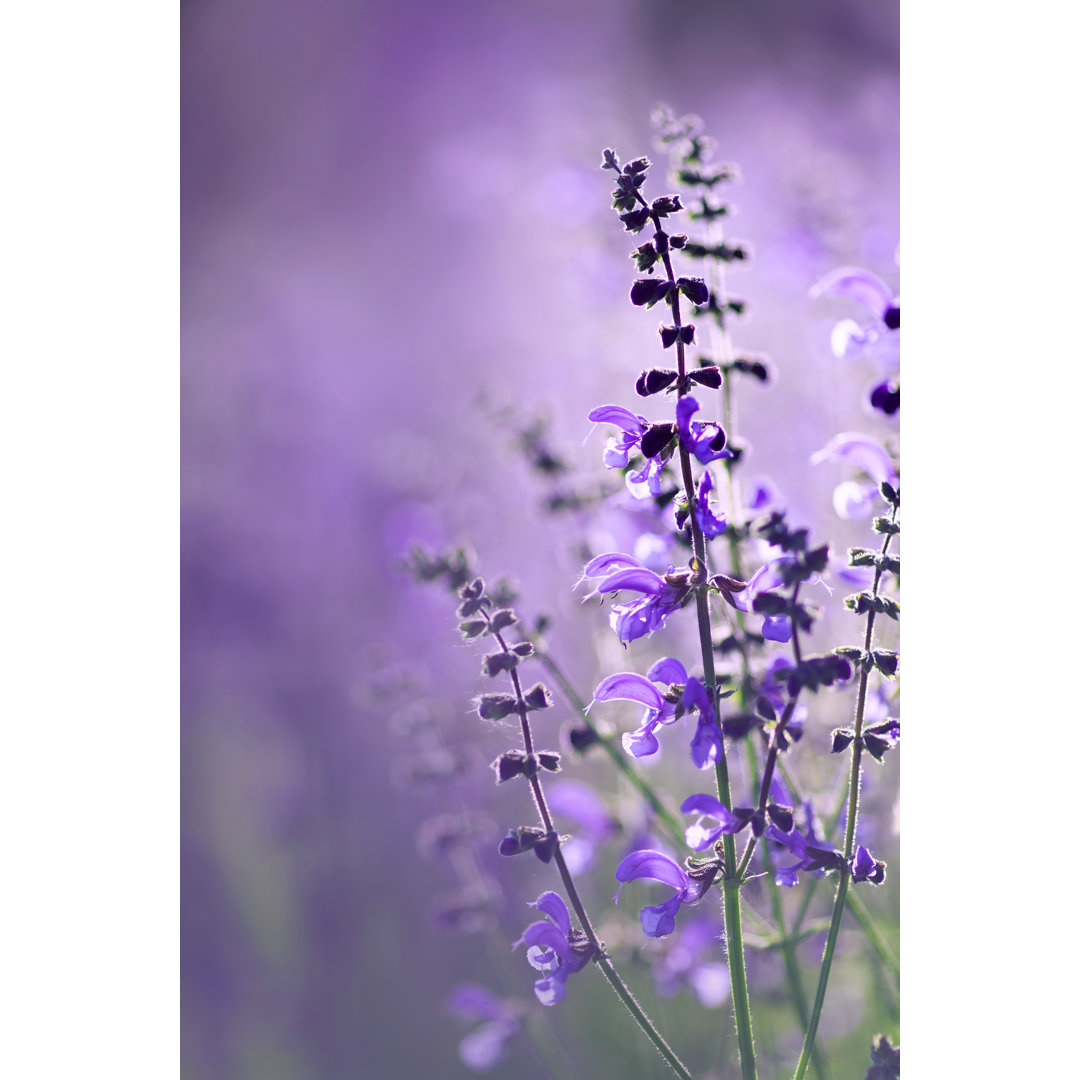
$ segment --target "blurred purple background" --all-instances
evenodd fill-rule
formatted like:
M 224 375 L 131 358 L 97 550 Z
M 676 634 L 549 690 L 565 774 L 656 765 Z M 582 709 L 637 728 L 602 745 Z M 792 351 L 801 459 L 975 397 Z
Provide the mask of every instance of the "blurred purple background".
M 641 2 L 187 0 L 183 5 L 183 865 L 183 1073 L 190 1079 L 470 1076 L 456 1058 L 457 1031 L 440 1006 L 455 979 L 496 979 L 476 937 L 436 935 L 424 915 L 444 871 L 416 853 L 416 826 L 445 801 L 445 789 L 415 790 L 403 783 L 410 708 L 433 701 L 447 744 L 461 746 L 477 659 L 455 641 L 450 603 L 407 584 L 393 566 L 409 541 L 472 541 L 490 577 L 509 570 L 521 581 L 525 607 L 557 616 L 551 643 L 588 691 L 599 665 L 581 631 L 558 620 L 574 610 L 570 523 L 552 523 L 539 512 L 540 492 L 490 412 L 504 406 L 550 417 L 554 441 L 582 467 L 596 472 L 603 436 L 583 444 L 588 409 L 605 401 L 632 404 L 632 378 L 656 355 L 654 322 L 627 304 L 633 244 L 609 208 L 609 178 L 598 169 L 601 147 L 654 156 L 647 114 L 656 101 L 701 114 L 722 158 L 741 164 L 731 235 L 752 242 L 756 259 L 729 282 L 753 306 L 735 341 L 774 358 L 780 385 L 744 397 L 740 426 L 754 444 L 753 471 L 779 478 L 797 521 L 825 521 L 840 544 L 856 541 L 827 516 L 836 474 L 805 463 L 834 431 L 874 426 L 858 406 L 863 373 L 830 356 L 827 333 L 838 309 L 807 300 L 809 286 L 842 263 L 865 265 L 895 284 L 898 229 L 898 12 L 896 4 Z M 519 1076 L 547 1075 L 522 1048 L 512 1064 Z M 529 919 L 521 905 L 504 915 L 511 934 Z M 496 820 L 505 823 L 514 797 L 498 791 Z M 518 996 L 529 996 L 528 970 L 517 956 Z M 488 761 L 500 744 L 483 735 L 477 758 Z

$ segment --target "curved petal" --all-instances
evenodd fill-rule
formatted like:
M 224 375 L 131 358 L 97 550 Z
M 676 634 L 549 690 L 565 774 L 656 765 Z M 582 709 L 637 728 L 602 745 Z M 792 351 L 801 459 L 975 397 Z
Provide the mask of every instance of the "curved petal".
M 691 417 L 701 408 L 694 396 L 686 395 L 678 400 L 676 407 L 676 423 L 681 436 L 685 440 L 692 440 L 689 424 Z
M 618 570 L 604 578 L 597 587 L 597 591 L 602 593 L 613 592 L 623 589 L 627 589 L 651 595 L 659 594 L 665 587 L 665 582 L 657 574 L 643 567 L 631 567 L 626 569 Z
M 869 436 L 855 432 L 844 432 L 835 436 L 820 450 L 814 453 L 809 460 L 811 464 L 818 464 L 824 461 L 830 461 L 852 466 L 863 470 L 877 483 L 895 478 L 896 474 L 891 457 L 881 443 Z
M 810 290 L 813 298 L 828 295 L 849 297 L 864 305 L 879 319 L 893 302 L 893 292 L 880 278 L 866 270 L 854 267 L 842 267 L 825 276 Z
M 793 865 L 785 867 L 777 867 L 774 880 L 778 886 L 795 887 L 798 883 L 797 872 L 801 864 L 798 863 Z
M 686 888 L 689 880 L 684 870 L 668 856 L 654 850 L 645 849 L 633 852 L 623 859 L 616 870 L 615 876 L 617 880 L 624 883 L 641 878 L 647 878 L 667 884 L 681 891 Z
M 588 419 L 595 423 L 609 423 L 619 427 L 628 432 L 639 434 L 644 430 L 645 423 L 642 418 L 617 405 L 608 405 L 595 408 L 588 414 Z
M 722 834 L 723 830 L 714 826 L 710 828 L 702 823 L 704 819 L 700 819 L 685 828 L 685 840 L 691 850 L 698 851 L 704 850 Z
M 695 794 L 686 798 L 680 806 L 680 811 L 685 814 L 690 813 L 695 813 L 712 816 L 720 820 L 727 820 L 731 819 L 730 811 L 714 796 L 706 794 Z
M 830 344 L 833 354 L 838 358 L 853 358 L 858 356 L 874 339 L 876 332 L 872 330 L 863 330 L 853 319 L 843 319 L 833 327 L 830 337 Z
M 604 679 L 596 688 L 593 701 L 602 702 L 612 700 L 626 700 L 636 702 L 658 712 L 663 708 L 665 701 L 654 683 L 644 676 L 633 673 L 625 672 L 611 675 Z
M 702 714 L 699 718 L 698 728 L 691 742 L 690 750 L 692 759 L 697 769 L 703 769 L 715 763 L 719 756 L 721 743 L 721 734 L 713 718 L 709 718 Z
M 547 921 L 539 921 L 531 924 L 526 928 L 521 938 L 512 945 L 514 949 L 523 944 L 529 947 L 553 952 L 562 960 L 569 955 L 570 949 L 566 935 L 554 923 Z
M 776 616 L 765 616 L 762 627 L 762 635 L 768 640 L 783 643 L 790 641 L 792 635 L 791 622 L 787 616 L 780 615 Z
M 665 657 L 654 663 L 647 673 L 647 678 L 655 683 L 676 684 L 685 685 L 689 676 L 683 664 L 677 659 L 673 657 Z
M 637 758 L 650 756 L 658 752 L 660 746 L 652 725 L 646 725 L 636 731 L 623 734 L 622 739 L 623 748 L 625 752 Z
M 627 555 L 616 552 L 609 552 L 597 556 L 584 567 L 582 574 L 582 578 L 589 578 L 605 576 L 618 569 L 642 566 L 637 560 Z
M 569 936 L 571 925 L 568 909 L 562 898 L 558 893 L 551 891 L 545 891 L 531 905 L 549 917 L 561 931 L 564 938 Z
M 536 980 L 534 984 L 535 995 L 541 1004 L 547 1006 L 553 1006 L 565 999 L 566 994 L 565 985 L 565 974 L 561 977 L 558 971 L 542 979 Z
M 640 912 L 640 920 L 643 931 L 648 936 L 656 938 L 663 937 L 673 932 L 675 928 L 675 917 L 683 901 L 683 895 L 681 891 L 663 903 L 642 908 Z
M 875 487 L 855 481 L 845 481 L 836 486 L 833 493 L 833 504 L 835 513 L 843 520 L 857 520 L 867 518 L 873 514 L 875 505 Z
M 698 710 L 702 717 L 710 722 L 715 722 L 715 713 L 704 684 L 694 676 L 687 680 L 683 694 L 683 706 L 688 709 L 693 708 Z

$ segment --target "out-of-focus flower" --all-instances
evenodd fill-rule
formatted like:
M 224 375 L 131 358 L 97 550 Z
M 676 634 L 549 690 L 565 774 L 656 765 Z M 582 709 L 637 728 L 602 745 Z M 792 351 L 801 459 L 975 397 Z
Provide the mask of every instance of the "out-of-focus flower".
M 836 357 L 846 357 L 859 354 L 887 334 L 898 332 L 900 325 L 900 298 L 877 276 L 861 268 L 844 267 L 832 272 L 818 282 L 811 290 L 811 297 L 834 296 L 847 297 L 861 304 L 874 317 L 871 323 L 862 325 L 851 319 L 843 319 L 835 325 L 831 337 L 831 346 Z
M 835 488 L 833 497 L 834 509 L 839 517 L 846 520 L 869 517 L 874 511 L 878 487 L 884 480 L 895 485 L 898 475 L 890 453 L 876 440 L 862 433 L 847 432 L 834 436 L 822 449 L 811 455 L 810 464 L 833 462 L 857 468 L 871 478 L 872 483 L 852 480 L 842 482 Z
M 663 577 L 648 569 L 632 557 L 617 553 L 606 553 L 595 558 L 584 568 L 582 579 L 600 578 L 599 583 L 584 599 L 598 594 L 626 591 L 641 593 L 639 600 L 613 605 L 611 609 L 610 625 L 624 644 L 663 627 L 669 615 L 680 608 L 689 594 L 690 586 L 688 574 L 671 571 Z
M 646 935 L 657 938 L 670 934 L 674 930 L 676 915 L 682 905 L 695 903 L 709 886 L 715 873 L 706 879 L 692 880 L 683 868 L 666 855 L 654 850 L 639 850 L 630 854 L 619 864 L 615 876 L 620 883 L 645 878 L 658 881 L 675 889 L 675 893 L 666 901 L 660 904 L 644 907 L 640 913 L 641 926 Z M 621 885 L 615 897 L 616 903 L 621 892 Z
M 594 955 L 595 949 L 582 931 L 572 929 L 568 910 L 562 898 L 556 892 L 543 892 L 531 905 L 541 911 L 548 918 L 528 925 L 520 939 L 513 944 L 514 950 L 523 944 L 527 946 L 527 958 L 531 966 L 545 974 L 534 982 L 534 989 L 537 998 L 544 1006 L 553 1006 L 566 997 L 565 983 L 569 975 L 580 971 Z
M 608 812 L 598 795 L 587 785 L 579 781 L 563 780 L 546 786 L 546 794 L 549 807 L 558 818 L 568 817 L 578 825 L 570 839 L 561 843 L 560 847 L 568 868 L 573 875 L 589 868 L 594 863 L 596 848 L 619 831 L 619 824 Z
M 798 870 L 817 871 L 841 869 L 843 865 L 843 855 L 834 849 L 823 847 L 815 834 L 812 819 L 808 824 L 805 837 L 796 829 L 785 832 L 772 825 L 768 826 L 764 835 L 784 847 L 794 855 L 798 861 L 791 865 L 776 868 L 775 881 L 777 885 L 792 887 L 798 883 L 797 874 Z
M 704 1008 L 719 1008 L 730 996 L 730 979 L 726 964 L 707 960 L 708 951 L 723 939 L 722 924 L 717 920 L 708 916 L 700 916 L 687 921 L 651 964 L 654 981 L 658 993 L 663 997 L 674 997 L 684 985 L 689 987 Z
M 464 1037 L 459 1045 L 459 1055 L 464 1065 L 477 1072 L 487 1072 L 499 1064 L 505 1054 L 505 1044 L 521 1030 L 521 1008 L 511 1002 L 498 999 L 481 984 L 459 984 L 453 989 L 446 1003 L 447 1011 L 467 1021 L 479 1020 L 484 1021 Z

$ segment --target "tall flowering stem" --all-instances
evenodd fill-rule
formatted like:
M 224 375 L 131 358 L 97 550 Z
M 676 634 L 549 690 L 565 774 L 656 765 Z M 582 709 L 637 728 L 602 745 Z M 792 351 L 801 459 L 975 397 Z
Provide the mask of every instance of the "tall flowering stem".
M 848 796 L 848 804 L 844 846 L 844 864 L 841 870 L 814 1002 L 794 1080 L 802 1080 L 808 1068 L 822 1010 L 851 877 L 851 859 L 854 852 L 860 789 L 862 752 L 864 748 L 864 723 L 866 698 L 870 672 L 874 665 L 865 661 L 861 666 L 857 701 Z M 849 606 L 858 611 L 864 607 L 868 614 L 863 649 L 863 658 L 870 658 L 876 614 L 880 611 L 898 617 L 896 604 L 880 596 L 881 582 L 886 569 L 891 566 L 888 553 L 893 536 L 898 534 L 899 493 L 886 483 L 882 485 L 883 496 L 892 504 L 890 517 L 876 519 L 875 526 L 884 536 L 876 566 L 872 589 L 869 594 L 856 594 Z
M 545 839 L 550 839 L 551 855 L 592 952 L 592 956 L 603 974 L 643 1032 L 674 1072 L 683 1080 L 692 1080 L 691 1074 L 662 1036 L 616 971 L 592 925 L 561 851 L 561 841 L 555 829 L 537 767 L 527 767 L 520 772 L 527 777 L 535 805 L 545 831 Z M 517 700 L 516 711 L 519 717 L 526 762 L 537 761 L 528 714 L 528 697 L 522 688 L 516 662 L 510 658 L 531 654 L 532 646 L 527 652 L 519 645 L 511 648 L 491 615 L 483 605 L 478 610 L 501 649 Z
M 653 246 L 666 276 L 665 301 L 670 305 L 673 325 L 662 330 L 662 340 L 666 345 L 672 340 L 676 347 L 677 371 L 677 396 L 680 403 L 689 394 L 690 384 L 686 368 L 686 344 L 693 341 L 693 325 L 683 325 L 679 295 L 688 289 L 686 279 L 676 279 L 670 256 L 671 238 L 663 226 L 662 217 L 682 209 L 678 197 L 666 196 L 650 204 L 641 194 L 640 185 L 631 174 L 633 163 L 624 171 L 619 165 L 613 151 L 604 152 L 605 167 L 612 168 L 617 177 L 631 180 L 620 190 L 633 193 L 642 209 L 630 213 L 639 215 L 640 223 L 651 222 L 654 230 Z M 743 1080 L 756 1080 L 757 1075 L 743 943 L 740 896 L 741 880 L 734 871 L 737 855 L 734 837 L 725 833 L 722 842 L 724 872 L 723 894 L 726 948 Z M 694 596 L 705 687 L 712 706 L 719 717 L 709 600 L 707 549 L 698 516 L 693 509 L 695 497 L 690 450 L 681 432 L 677 442 L 681 477 L 687 505 L 693 552 Z M 720 736 L 714 765 L 718 797 L 725 806 L 731 806 L 730 782 L 724 740 Z M 649 163 L 644 159 L 638 159 L 645 164 L 634 171 L 642 176 Z

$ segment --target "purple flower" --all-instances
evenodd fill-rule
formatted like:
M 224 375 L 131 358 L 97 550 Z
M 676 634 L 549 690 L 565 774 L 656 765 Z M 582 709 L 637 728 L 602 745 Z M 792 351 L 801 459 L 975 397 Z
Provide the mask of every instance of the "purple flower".
M 708 847 L 720 836 L 725 833 L 737 833 L 745 822 L 741 825 L 731 811 L 715 797 L 707 794 L 690 795 L 682 804 L 680 809 L 683 814 L 695 813 L 699 815 L 685 831 L 686 844 L 694 851 L 700 851 Z
M 875 885 L 883 883 L 885 879 L 885 863 L 874 859 L 868 849 L 859 844 L 850 862 L 853 882 L 868 881 Z
M 549 807 L 558 818 L 568 817 L 579 825 L 570 839 L 561 843 L 560 848 L 571 874 L 588 869 L 593 863 L 597 847 L 616 833 L 619 824 L 607 811 L 602 801 L 589 786 L 579 781 L 564 780 L 547 786 L 546 793 Z
M 625 468 L 634 449 L 641 450 L 642 438 L 651 425 L 644 418 L 616 405 L 605 405 L 594 409 L 587 415 L 590 422 L 611 424 L 621 430 L 621 435 L 609 438 L 603 457 L 606 468 Z M 664 464 L 658 453 L 663 447 L 658 447 L 655 456 L 646 456 L 644 466 L 626 477 L 627 488 L 637 499 L 660 494 L 660 477 Z
M 703 464 L 725 457 L 733 457 L 731 451 L 725 449 L 726 436 L 719 424 L 712 422 L 700 423 L 691 421 L 691 417 L 701 408 L 695 397 L 687 395 L 679 399 L 676 408 L 676 422 L 681 444 Z
M 496 998 L 483 986 L 476 984 L 460 984 L 452 990 L 446 1006 L 450 1013 L 469 1021 L 478 1019 L 484 1021 L 463 1038 L 459 1046 L 459 1055 L 464 1065 L 477 1072 L 487 1072 L 498 1064 L 504 1056 L 506 1042 L 521 1030 L 520 1010 L 514 1005 Z
M 711 475 L 707 469 L 703 471 L 698 485 L 693 507 L 695 518 L 701 531 L 707 540 L 712 540 L 726 529 L 727 523 L 724 515 L 716 516 L 710 508 L 708 497 L 713 488 L 713 481 Z
M 772 590 L 783 584 L 781 566 L 794 562 L 793 556 L 782 556 L 769 563 L 764 564 L 750 579 L 745 590 L 731 595 L 730 601 L 737 609 L 752 614 L 754 601 L 759 594 Z M 768 615 L 763 618 L 762 634 L 766 639 L 778 642 L 788 642 L 791 636 L 791 620 L 785 615 Z
M 831 273 L 817 283 L 811 291 L 811 297 L 842 296 L 856 301 L 869 311 L 874 321 L 869 325 L 861 325 L 851 319 L 844 319 L 835 325 L 830 342 L 835 356 L 840 357 L 855 356 L 886 335 L 899 330 L 900 300 L 880 278 L 866 270 L 852 267 L 843 267 Z
M 795 828 L 787 832 L 783 832 L 774 825 L 769 825 L 766 829 L 764 835 L 787 849 L 797 858 L 798 862 L 782 867 L 777 867 L 775 881 L 777 885 L 792 887 L 797 884 L 797 870 L 815 871 L 840 869 L 843 865 L 843 856 L 839 851 L 822 846 L 814 832 L 812 818 L 808 823 L 807 831 L 805 837 Z
M 698 725 L 690 747 L 692 760 L 698 769 L 703 769 L 714 763 L 722 753 L 722 735 L 705 685 L 695 678 L 689 678 L 683 691 L 682 704 L 685 709 L 696 708 L 699 714 Z
M 624 644 L 663 627 L 669 615 L 680 608 L 689 593 L 690 586 L 686 576 L 670 572 L 663 578 L 629 556 L 617 553 L 608 553 L 596 557 L 584 568 L 582 579 L 600 578 L 599 584 L 584 599 L 598 594 L 628 591 L 640 593 L 640 599 L 611 606 L 610 625 Z
M 552 1006 L 566 998 L 565 984 L 569 975 L 580 971 L 594 955 L 595 949 L 582 932 L 572 929 L 568 910 L 565 903 L 556 892 L 546 891 L 531 905 L 541 911 L 548 918 L 528 925 L 520 939 L 513 944 L 514 949 L 523 944 L 527 946 L 527 958 L 531 966 L 545 974 L 534 982 L 534 990 L 537 998 L 544 1006 Z
M 675 893 L 663 903 L 643 908 L 640 913 L 640 921 L 645 934 L 658 939 L 674 931 L 677 912 L 683 904 L 691 904 L 697 901 L 711 882 L 711 876 L 708 881 L 691 879 L 684 869 L 667 856 L 655 850 L 639 850 L 630 854 L 619 864 L 615 876 L 619 882 L 624 883 L 641 878 L 658 881 L 675 889 Z M 615 897 L 616 903 L 621 892 L 621 886 Z
M 867 435 L 851 432 L 847 432 L 835 436 L 820 450 L 810 457 L 811 465 L 829 461 L 854 467 L 871 477 L 872 483 L 851 480 L 843 482 L 836 487 L 833 498 L 835 513 L 844 520 L 865 518 L 873 514 L 878 486 L 884 481 L 896 484 L 898 477 L 891 455 L 879 442 Z
M 676 718 L 676 706 L 661 693 L 657 686 L 664 683 L 682 687 L 688 682 L 688 676 L 684 666 L 674 658 L 668 657 L 659 661 L 650 668 L 647 676 L 630 673 L 617 673 L 606 678 L 598 685 L 594 694 L 594 701 L 629 700 L 644 705 L 646 709 L 638 729 L 623 735 L 623 746 L 627 753 L 639 758 L 654 755 L 660 747 L 655 733 L 658 726 L 673 723 Z

